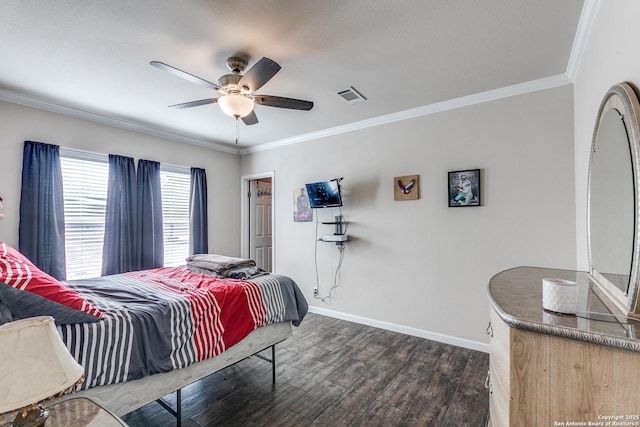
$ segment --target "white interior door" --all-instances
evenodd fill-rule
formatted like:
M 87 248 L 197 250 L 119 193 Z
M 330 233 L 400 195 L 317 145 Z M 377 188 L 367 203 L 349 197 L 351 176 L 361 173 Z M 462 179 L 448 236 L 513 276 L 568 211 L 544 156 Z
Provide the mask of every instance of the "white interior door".
M 249 254 L 251 259 L 255 260 L 256 265 L 266 271 L 272 271 L 272 244 L 273 238 L 272 231 L 272 183 L 271 178 L 250 180 L 249 205 Z

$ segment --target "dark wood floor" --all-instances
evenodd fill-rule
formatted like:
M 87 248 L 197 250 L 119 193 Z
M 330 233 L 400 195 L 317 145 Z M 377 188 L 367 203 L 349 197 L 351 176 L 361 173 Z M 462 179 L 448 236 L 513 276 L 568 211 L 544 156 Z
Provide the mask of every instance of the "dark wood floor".
M 183 426 L 372 426 L 485 426 L 488 418 L 488 393 L 484 386 L 488 365 L 488 354 L 310 313 L 289 339 L 277 346 L 277 385 L 272 385 L 270 364 L 255 356 L 182 389 Z M 175 426 L 175 419 L 156 403 L 152 403 L 123 417 L 132 426 Z M 176 399 L 172 396 L 166 399 L 173 403 Z

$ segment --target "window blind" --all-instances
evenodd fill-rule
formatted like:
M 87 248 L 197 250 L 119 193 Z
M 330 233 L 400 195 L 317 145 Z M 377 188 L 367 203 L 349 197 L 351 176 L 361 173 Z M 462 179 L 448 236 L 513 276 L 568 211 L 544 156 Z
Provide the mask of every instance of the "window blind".
M 108 156 L 77 152 L 70 150 L 61 150 L 61 163 L 63 182 L 65 225 L 65 240 L 67 279 L 70 280 L 95 277 L 99 277 L 101 273 L 103 241 L 107 190 L 108 182 Z
M 185 259 L 189 254 L 189 204 L 190 182 L 190 169 L 172 166 L 161 165 L 161 181 L 164 245 L 164 264 L 168 267 L 184 265 Z

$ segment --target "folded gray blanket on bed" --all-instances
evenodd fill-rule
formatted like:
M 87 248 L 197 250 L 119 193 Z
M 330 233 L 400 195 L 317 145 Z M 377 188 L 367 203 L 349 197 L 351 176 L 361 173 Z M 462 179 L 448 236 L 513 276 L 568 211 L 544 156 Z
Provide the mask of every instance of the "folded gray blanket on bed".
M 236 269 L 256 266 L 255 260 L 238 258 L 215 254 L 195 254 L 186 258 L 187 265 L 193 272 L 193 268 L 207 270 L 221 276 L 226 276 L 228 271 Z

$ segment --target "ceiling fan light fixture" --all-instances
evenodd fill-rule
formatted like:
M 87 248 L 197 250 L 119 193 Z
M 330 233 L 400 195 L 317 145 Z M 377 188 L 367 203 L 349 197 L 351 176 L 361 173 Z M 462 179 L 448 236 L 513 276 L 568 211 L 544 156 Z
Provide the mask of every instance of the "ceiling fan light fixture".
M 221 76 L 218 84 L 213 83 L 189 73 L 159 61 L 151 61 L 150 65 L 189 81 L 220 92 L 219 98 L 210 98 L 170 105 L 173 108 L 188 108 L 217 103 L 225 114 L 236 119 L 236 126 L 239 118 L 248 126 L 258 124 L 258 119 L 253 109 L 256 102 L 264 106 L 295 110 L 307 111 L 313 108 L 313 102 L 298 99 L 268 95 L 256 95 L 255 93 L 275 75 L 281 68 L 279 64 L 269 58 L 263 57 L 248 70 L 242 74 L 247 65 L 247 60 L 243 57 L 232 57 L 228 59 L 227 64 L 232 73 Z
M 230 93 L 232 94 L 224 95 L 218 98 L 217 102 L 224 113 L 237 119 L 247 116 L 252 112 L 254 106 L 254 102 L 251 98 L 238 94 Z

